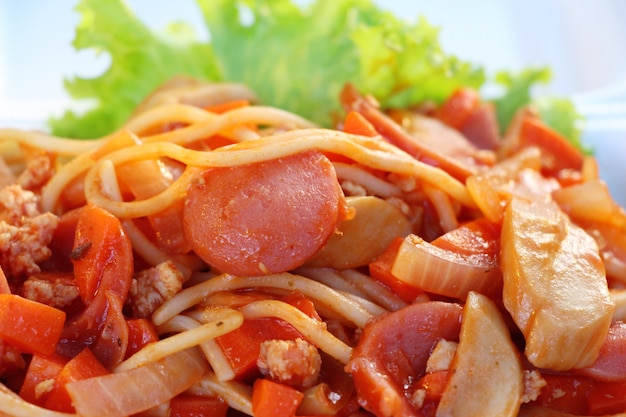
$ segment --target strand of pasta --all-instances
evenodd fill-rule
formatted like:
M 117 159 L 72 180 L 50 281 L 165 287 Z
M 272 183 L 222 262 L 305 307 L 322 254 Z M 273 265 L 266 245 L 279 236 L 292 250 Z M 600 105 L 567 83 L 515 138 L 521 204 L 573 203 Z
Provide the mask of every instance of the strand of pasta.
M 213 136 L 221 131 L 240 125 L 250 124 L 275 126 L 278 125 L 290 125 L 297 129 L 316 128 L 316 125 L 304 118 L 290 112 L 272 107 L 264 106 L 248 106 L 235 109 L 213 117 L 210 117 L 203 121 L 171 131 L 143 137 L 144 142 L 148 143 L 155 142 L 169 142 L 177 144 L 185 144 L 190 143 Z
M 390 311 L 376 304 L 372 301 L 349 292 L 339 291 L 347 298 L 353 301 L 359 305 L 374 317 L 384 314 Z
M 222 381 L 218 379 L 215 374 L 210 371 L 208 371 L 203 378 L 188 389 L 187 393 L 198 395 L 217 395 L 223 398 L 231 408 L 251 416 L 253 415 L 252 408 L 252 388 L 245 384 L 235 381 Z
M 14 392 L 4 385 L 5 384 L 0 383 L 0 415 L 11 417 L 31 417 L 35 416 L 40 417 L 79 417 L 75 414 L 60 412 L 44 408 L 31 403 L 24 400 Z
M 152 108 L 140 113 L 125 123 L 119 130 L 128 130 L 134 132 L 139 135 L 153 127 L 176 123 L 189 124 L 193 124 L 210 121 L 215 119 L 216 115 L 195 106 L 182 104 L 168 104 Z
M 429 184 L 422 187 L 427 197 L 434 207 L 439 219 L 439 223 L 445 232 L 453 230 L 458 227 L 458 221 L 450 200 L 446 194 L 439 189 Z
M 218 116 L 193 106 L 176 104 L 157 107 L 146 111 L 130 121 L 123 127 L 110 135 L 96 140 L 82 141 L 70 139 L 63 139 L 39 133 L 32 133 L 38 140 L 33 146 L 45 148 L 39 144 L 50 144 L 56 146 L 49 146 L 51 151 L 62 154 L 68 143 L 83 143 L 75 153 L 77 157 L 63 166 L 47 184 L 42 193 L 42 206 L 47 211 L 53 211 L 60 195 L 70 182 L 84 173 L 94 164 L 93 153 L 118 135 L 142 131 L 158 123 L 181 121 L 195 122 L 192 125 L 169 132 L 148 136 L 142 138 L 144 142 L 168 141 L 179 144 L 189 143 L 199 139 L 206 138 L 218 133 L 223 130 L 247 123 L 272 125 L 290 123 L 297 127 L 313 127 L 314 125 L 305 119 L 289 112 L 269 107 L 257 106 L 235 109 Z M 23 132 L 15 130 L 23 136 L 29 138 L 29 132 Z
M 363 299 L 367 299 L 367 294 L 360 289 L 351 284 L 334 269 L 321 267 L 320 268 L 308 267 L 305 266 L 297 269 L 295 272 L 298 274 L 314 280 L 334 289 L 341 292 L 350 293 Z
M 370 276 L 354 269 L 347 269 L 339 272 L 340 275 L 355 286 L 359 288 L 366 293 L 373 302 L 388 310 L 394 311 L 406 306 L 408 304 L 392 291 L 382 285 Z
M 225 274 L 207 280 L 201 283 L 183 290 L 162 304 L 152 315 L 152 321 L 158 326 L 178 314 L 202 302 L 206 295 L 215 292 L 251 288 L 278 288 L 288 290 L 299 290 L 316 304 L 320 303 L 335 311 L 358 327 L 363 327 L 372 316 L 359 305 L 328 286 L 308 278 L 290 273 L 281 273 L 272 275 L 256 277 L 241 277 Z
M 223 315 L 217 317 L 212 321 L 203 324 L 197 327 L 174 335 L 150 344 L 145 347 L 115 367 L 114 372 L 121 372 L 138 367 L 145 363 L 157 361 L 175 352 L 181 351 L 191 347 L 199 345 L 204 341 L 218 337 L 231 331 L 239 327 L 243 322 L 243 317 L 241 313 L 231 309 L 223 309 Z
M 131 116 L 131 118 L 154 107 L 172 103 L 182 103 L 199 106 L 208 106 L 235 100 L 247 100 L 250 102 L 258 102 L 258 98 L 255 92 L 246 85 L 238 83 L 223 83 L 199 82 L 195 80 L 176 77 L 165 83 L 155 90 L 140 103 Z
M 333 164 L 338 178 L 354 182 L 365 188 L 369 194 L 385 198 L 401 195 L 401 191 L 397 186 L 382 179 L 369 172 L 362 167 L 351 164 L 337 162 Z
M 441 169 L 425 164 L 385 142 L 373 140 L 336 131 L 321 129 L 306 129 L 263 138 L 255 141 L 246 142 L 209 152 L 194 151 L 168 142 L 147 143 L 130 148 L 126 148 L 109 154 L 107 158 L 118 164 L 150 158 L 168 157 L 188 165 L 199 167 L 226 167 L 251 163 L 278 158 L 312 149 L 340 154 L 377 169 L 416 176 L 422 180 L 441 189 L 463 204 L 473 208 L 474 204 L 464 185 Z M 107 209 L 117 216 L 123 218 L 140 217 L 156 213 L 184 196 L 193 178 L 188 169 L 165 191 L 145 200 L 124 202 L 114 202 L 102 195 L 101 189 L 97 176 L 97 169 L 90 169 L 85 179 L 85 192 L 87 199 Z
M 0 156 L 11 172 L 14 176 L 18 176 L 24 170 L 26 166 L 26 162 L 24 159 L 24 154 L 19 143 L 12 141 L 0 141 Z M 6 180 L 7 181 L 11 180 L 8 177 Z
M 92 152 L 87 152 L 73 159 L 56 172 L 54 176 L 49 181 L 42 189 L 41 199 L 42 209 L 45 211 L 53 212 L 63 191 L 71 182 L 89 169 L 93 164 Z
M 381 285 L 380 283 L 369 276 L 352 269 L 338 271 L 331 268 L 310 268 L 304 267 L 297 270 L 298 273 L 316 280 L 338 290 L 349 292 L 365 300 L 369 300 L 383 309 L 391 311 L 397 310 L 407 304 L 392 291 Z
M 350 359 L 352 352 L 352 348 L 331 334 L 326 328 L 325 324 L 308 316 L 300 310 L 293 306 L 285 302 L 276 300 L 261 300 L 251 302 L 240 309 L 240 311 L 246 319 L 251 319 L 269 317 L 279 318 L 289 323 L 293 326 L 311 343 L 343 364 L 347 364 Z
M 611 300 L 616 306 L 613 316 L 613 321 L 626 321 L 626 289 L 610 289 L 609 291 Z
M 21 130 L 17 129 L 4 128 L 0 130 L 0 140 L 5 141 L 14 141 L 18 143 L 60 155 L 80 155 L 95 149 L 107 140 L 104 138 L 96 140 L 80 140 L 58 137 L 54 137 L 42 132 Z
M 151 265 L 154 266 L 172 259 L 185 278 L 189 278 L 192 272 L 202 267 L 203 263 L 196 255 L 182 255 L 176 256 L 168 255 L 160 249 L 151 241 L 146 236 L 136 225 L 132 220 L 125 219 L 121 221 L 124 229 L 131 241 L 133 249 L 146 261 Z M 105 192 L 110 196 L 112 200 L 121 201 L 122 199 L 121 193 L 117 179 L 115 168 L 110 161 L 104 160 L 100 167 L 100 176 L 106 186 Z
M 223 315 L 223 309 L 212 308 L 209 315 L 206 311 L 195 312 L 198 314 L 181 315 L 177 315 L 162 325 L 158 327 L 159 334 L 163 334 L 182 332 L 192 330 L 212 321 L 219 320 L 221 315 Z M 199 344 L 201 349 L 216 375 L 218 375 L 220 380 L 232 380 L 235 376 L 235 372 L 228 362 L 222 350 L 217 344 L 216 339 L 208 339 Z

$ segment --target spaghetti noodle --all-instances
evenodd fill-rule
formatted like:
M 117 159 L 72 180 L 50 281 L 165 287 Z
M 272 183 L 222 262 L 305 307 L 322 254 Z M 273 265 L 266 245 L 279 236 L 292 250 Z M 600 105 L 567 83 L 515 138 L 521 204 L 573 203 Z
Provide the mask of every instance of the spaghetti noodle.
M 486 148 L 476 136 L 493 134 L 493 119 L 483 119 L 470 133 L 461 126 L 446 126 L 445 106 L 386 112 L 348 85 L 340 97 L 347 115 L 334 129 L 320 128 L 293 113 L 257 104 L 254 93 L 242 85 L 172 82 L 148 97 L 123 127 L 100 140 L 78 141 L 11 129 L 0 129 L 4 182 L 1 246 L 4 273 L 0 293 L 21 307 L 0 326 L 1 366 L 0 414 L 12 416 L 69 416 L 184 415 L 180 404 L 227 404 L 207 411 L 217 416 L 235 412 L 262 417 L 272 415 L 400 416 L 459 415 L 458 393 L 463 392 L 462 409 L 481 415 L 593 415 L 626 412 L 626 402 L 607 399 L 617 392 L 626 393 L 626 378 L 621 353 L 626 345 L 623 286 L 626 281 L 626 216 L 593 172 L 594 160 L 583 155 L 530 111 L 522 111 L 497 144 Z M 575 198 L 579 187 L 596 194 L 593 204 Z M 49 323 L 37 310 L 63 316 L 61 326 Z M 50 336 L 51 342 L 30 346 L 38 330 Z M 608 209 L 603 220 L 591 214 L 597 205 Z M 573 321 L 565 333 L 556 322 Z M 47 224 L 54 231 L 47 237 L 39 233 Z M 469 121 L 474 113 L 452 118 Z

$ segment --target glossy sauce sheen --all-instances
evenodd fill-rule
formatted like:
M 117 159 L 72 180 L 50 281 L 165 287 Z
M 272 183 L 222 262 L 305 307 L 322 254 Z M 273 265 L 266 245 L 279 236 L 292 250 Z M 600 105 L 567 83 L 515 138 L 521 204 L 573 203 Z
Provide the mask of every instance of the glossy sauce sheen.
M 195 252 L 213 268 L 236 275 L 251 276 L 288 271 L 301 265 L 322 247 L 344 217 L 346 206 L 332 163 L 320 152 L 310 151 L 272 160 L 242 166 L 210 169 L 202 173 L 189 189 L 185 202 L 184 215 L 185 233 Z

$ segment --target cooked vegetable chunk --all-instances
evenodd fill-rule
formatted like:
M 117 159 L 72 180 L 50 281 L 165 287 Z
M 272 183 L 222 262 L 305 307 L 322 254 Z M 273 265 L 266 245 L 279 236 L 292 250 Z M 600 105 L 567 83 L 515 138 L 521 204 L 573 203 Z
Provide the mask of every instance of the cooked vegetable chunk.
M 459 342 L 455 357 L 451 365 L 451 376 L 444 392 L 437 411 L 437 417 L 451 416 L 504 417 L 517 415 L 522 399 L 524 388 L 522 368 L 516 347 L 512 342 L 506 325 L 494 302 L 479 293 L 470 292 L 464 308 Z
M 504 286 L 503 303 L 526 338 L 525 354 L 535 366 L 556 370 L 579 368 L 591 365 L 597 357 L 611 323 L 614 306 L 609 297 L 604 267 L 595 241 L 583 230 L 572 223 L 556 204 L 549 202 L 530 201 L 512 197 L 504 213 L 502 230 L 501 253 Z

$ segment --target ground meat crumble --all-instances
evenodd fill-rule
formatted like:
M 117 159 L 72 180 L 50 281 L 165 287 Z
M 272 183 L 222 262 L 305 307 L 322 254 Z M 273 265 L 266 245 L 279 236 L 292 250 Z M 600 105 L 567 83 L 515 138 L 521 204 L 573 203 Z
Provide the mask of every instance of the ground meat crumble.
M 267 340 L 262 343 L 260 353 L 257 364 L 262 374 L 270 376 L 274 380 L 291 386 L 307 388 L 313 385 L 317 381 L 321 367 L 321 357 L 316 347 L 301 338 L 294 340 Z
M 132 280 L 129 296 L 129 304 L 135 317 L 149 317 L 163 302 L 172 297 L 181 290 L 185 280 L 183 274 L 172 261 L 166 261 L 151 268 L 142 271 Z
M 41 213 L 39 209 L 39 197 L 31 191 L 25 190 L 20 185 L 10 185 L 0 189 L 0 264 L 7 277 L 23 277 L 40 271 L 38 264 L 50 257 L 52 251 L 47 247 L 59 222 L 59 217 L 51 213 Z

